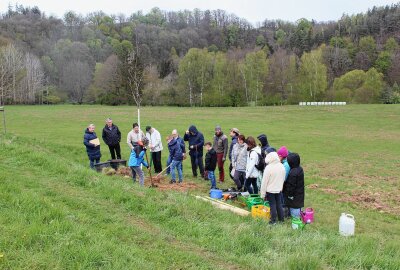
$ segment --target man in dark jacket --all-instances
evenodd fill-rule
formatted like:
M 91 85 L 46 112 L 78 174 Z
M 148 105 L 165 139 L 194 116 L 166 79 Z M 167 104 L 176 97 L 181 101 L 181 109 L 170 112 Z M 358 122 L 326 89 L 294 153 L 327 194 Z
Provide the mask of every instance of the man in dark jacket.
M 213 147 L 212 146 L 211 142 L 207 142 L 205 145 L 205 147 L 207 151 L 205 158 L 205 170 L 206 170 L 208 174 L 208 178 L 211 182 L 211 189 L 216 189 L 215 168 L 216 170 L 217 160 L 217 154 Z
M 267 149 L 270 147 L 267 136 L 268 135 L 262 134 L 257 137 L 257 139 L 260 141 L 261 145 L 261 152 L 263 157 L 265 158 L 266 156 L 267 153 L 268 155 Z
M 205 178 L 207 181 L 207 176 L 204 175 L 204 170 L 203 161 L 202 159 L 203 155 L 204 137 L 202 133 L 198 131 L 196 127 L 193 125 L 189 127 L 184 136 L 184 141 L 188 141 L 189 143 L 189 154 L 191 158 L 192 172 L 194 177 L 197 177 L 197 167 L 199 167 L 200 172 L 201 176 Z
M 121 137 L 121 133 L 116 125 L 114 125 L 111 118 L 107 118 L 109 119 L 106 119 L 106 124 L 104 128 L 103 127 L 102 135 L 103 141 L 108 145 L 111 156 L 111 159 L 121 159 L 121 152 L 120 145 Z
M 98 139 L 96 133 L 94 132 L 95 128 L 95 124 L 90 124 L 86 129 L 85 131 L 83 144 L 86 146 L 86 150 L 90 161 L 90 166 L 93 170 L 95 164 L 99 163 L 101 157 L 100 146 L 99 142 L 95 142 L 92 140 Z
M 305 195 L 304 186 L 304 174 L 303 169 L 300 165 L 300 156 L 296 153 L 290 153 L 287 158 L 288 163 L 291 168 L 287 179 L 284 184 L 283 191 L 285 198 L 285 203 L 288 208 L 289 206 L 290 212 L 292 217 L 300 217 L 300 210 L 304 205 L 304 199 Z
M 217 161 L 219 172 L 219 182 L 224 182 L 224 176 L 225 178 L 224 169 L 224 162 L 225 162 L 228 151 L 228 139 L 226 135 L 222 132 L 221 128 L 218 124 L 215 129 L 215 134 L 214 138 L 213 147 L 214 149 L 217 154 Z

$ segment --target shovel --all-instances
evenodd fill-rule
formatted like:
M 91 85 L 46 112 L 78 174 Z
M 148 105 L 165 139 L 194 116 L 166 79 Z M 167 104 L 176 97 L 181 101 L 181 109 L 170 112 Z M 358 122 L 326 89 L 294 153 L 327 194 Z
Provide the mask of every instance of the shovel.
M 147 150 L 145 153 L 146 160 L 149 166 L 149 169 L 148 169 L 150 177 L 151 184 L 150 187 L 159 187 L 153 183 L 153 181 L 151 171 L 151 166 L 148 159 Z

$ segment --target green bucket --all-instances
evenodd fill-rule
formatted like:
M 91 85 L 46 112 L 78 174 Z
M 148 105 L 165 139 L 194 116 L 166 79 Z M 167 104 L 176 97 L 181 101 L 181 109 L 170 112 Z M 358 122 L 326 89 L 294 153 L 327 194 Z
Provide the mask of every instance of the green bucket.
M 303 229 L 305 225 L 301 219 L 296 217 L 292 218 L 294 217 L 291 218 L 292 225 L 292 229 L 298 229 L 302 230 Z

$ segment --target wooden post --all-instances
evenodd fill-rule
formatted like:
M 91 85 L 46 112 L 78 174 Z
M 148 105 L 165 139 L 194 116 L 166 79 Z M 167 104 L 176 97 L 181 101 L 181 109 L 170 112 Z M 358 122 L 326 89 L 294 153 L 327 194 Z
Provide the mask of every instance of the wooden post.
M 0 106 L 0 110 L 3 114 L 3 122 L 4 130 L 4 134 L 6 134 L 6 120 L 4 106 L 2 106 L 1 108 Z

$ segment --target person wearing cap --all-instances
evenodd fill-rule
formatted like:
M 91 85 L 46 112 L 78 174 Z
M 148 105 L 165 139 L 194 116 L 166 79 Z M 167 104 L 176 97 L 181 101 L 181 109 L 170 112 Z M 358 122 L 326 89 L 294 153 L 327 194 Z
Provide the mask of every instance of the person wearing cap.
M 121 137 L 121 133 L 118 127 L 119 126 L 114 125 L 112 120 L 111 118 L 107 118 L 105 127 L 103 128 L 102 135 L 103 141 L 104 141 L 106 145 L 108 145 L 112 160 L 116 159 L 121 159 L 121 152 L 120 145 Z
M 232 128 L 230 131 L 230 136 L 232 139 L 229 149 L 229 151 L 228 156 L 230 161 L 229 172 L 231 172 L 233 168 L 232 159 L 232 155 L 233 149 L 235 145 L 237 142 L 238 137 L 240 134 L 239 130 L 236 128 Z M 229 174 L 232 180 L 233 180 L 233 177 L 231 173 Z
M 287 157 L 289 153 L 287 148 L 284 146 L 282 146 L 277 152 L 278 155 L 282 164 L 284 165 L 286 173 L 285 180 L 285 182 L 288 177 L 290 169 L 290 167 L 287 161 Z
M 132 127 L 133 127 L 131 131 L 128 133 L 127 138 L 127 143 L 130 149 L 133 150 L 134 146 L 136 145 L 138 141 L 142 141 L 145 137 L 145 136 L 142 130 L 140 130 L 138 123 L 133 123 Z
M 215 151 L 217 155 L 217 162 L 219 173 L 219 182 L 224 182 L 224 176 L 225 178 L 224 169 L 224 162 L 225 162 L 228 151 L 228 139 L 226 135 L 222 132 L 221 128 L 218 124 L 215 128 L 215 133 L 213 143 L 213 148 Z
M 135 145 L 131 151 L 130 157 L 128 162 L 128 166 L 131 168 L 133 181 L 135 184 L 136 180 L 136 175 L 140 176 L 139 177 L 139 181 L 140 185 L 144 186 L 144 174 L 141 168 L 141 165 L 146 166 L 144 167 L 149 168 L 149 165 L 144 159 L 146 148 L 141 140 L 139 140 Z
M 151 158 L 154 166 L 154 170 L 156 174 L 162 172 L 161 153 L 163 149 L 162 141 L 161 140 L 161 136 L 158 130 L 150 126 L 146 126 L 146 136 L 149 141 L 149 147 L 151 154 Z

